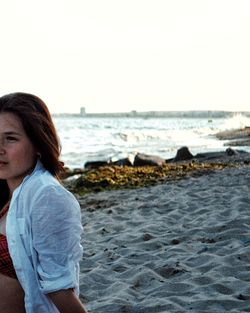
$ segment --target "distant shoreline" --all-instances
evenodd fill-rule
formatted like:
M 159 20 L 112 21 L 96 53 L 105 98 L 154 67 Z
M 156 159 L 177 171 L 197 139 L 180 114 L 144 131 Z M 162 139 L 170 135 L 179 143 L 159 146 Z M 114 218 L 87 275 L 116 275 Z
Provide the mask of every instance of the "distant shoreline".
M 215 118 L 228 118 L 232 117 L 237 114 L 243 115 L 250 118 L 250 111 L 240 111 L 236 112 L 228 111 L 153 111 L 141 112 L 133 111 L 129 112 L 109 113 L 86 113 L 85 110 L 81 110 L 81 113 L 77 114 L 64 113 L 52 114 L 54 118 L 55 117 L 71 117 L 94 118 L 119 118 L 123 117 L 134 118 L 206 118 L 210 119 Z

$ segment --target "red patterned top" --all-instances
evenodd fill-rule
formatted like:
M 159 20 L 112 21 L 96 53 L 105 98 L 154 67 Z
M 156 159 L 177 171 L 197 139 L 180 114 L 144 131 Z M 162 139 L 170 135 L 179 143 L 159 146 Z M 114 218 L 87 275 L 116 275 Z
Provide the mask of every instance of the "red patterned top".
M 1 234 L 0 235 L 0 273 L 7 276 L 14 278 L 17 278 L 15 270 L 13 265 L 12 260 L 9 253 L 7 239 L 5 235 Z M 0 218 L 4 216 L 7 212 L 9 208 L 9 204 L 7 204 L 0 213 Z

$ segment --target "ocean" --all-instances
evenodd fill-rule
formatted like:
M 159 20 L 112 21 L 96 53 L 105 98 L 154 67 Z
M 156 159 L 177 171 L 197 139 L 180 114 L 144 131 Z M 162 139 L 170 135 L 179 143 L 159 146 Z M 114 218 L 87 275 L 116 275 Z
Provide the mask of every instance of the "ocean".
M 113 160 L 113 161 L 127 157 L 133 158 L 137 152 L 153 155 L 157 155 L 166 159 L 173 158 L 180 147 L 187 146 L 192 154 L 204 152 L 221 151 L 226 150 L 225 142 L 218 140 L 214 135 L 220 131 L 241 128 L 250 125 L 250 118 L 240 114 L 236 114 L 231 117 L 210 119 L 206 118 L 163 118 L 159 117 L 155 118 L 131 117 L 83 117 L 59 116 L 53 117 L 54 122 L 60 138 L 62 147 L 62 153 L 61 158 L 67 167 L 74 168 L 82 168 L 87 161 L 104 161 Z M 241 150 L 250 151 L 250 147 L 240 147 Z

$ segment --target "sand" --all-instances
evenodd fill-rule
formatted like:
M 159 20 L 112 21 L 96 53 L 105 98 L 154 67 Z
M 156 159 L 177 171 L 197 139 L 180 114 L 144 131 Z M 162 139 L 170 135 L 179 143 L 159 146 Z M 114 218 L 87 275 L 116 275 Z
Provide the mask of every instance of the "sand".
M 82 299 L 89 313 L 112 313 L 203 312 L 219 313 L 226 312 L 250 312 L 250 168 L 245 168 L 216 171 L 205 176 L 187 178 L 174 182 L 169 182 L 156 186 L 132 190 L 107 191 L 88 195 L 79 198 L 82 209 L 82 221 L 84 228 L 82 242 L 84 249 L 84 255 L 81 264 L 80 290 Z

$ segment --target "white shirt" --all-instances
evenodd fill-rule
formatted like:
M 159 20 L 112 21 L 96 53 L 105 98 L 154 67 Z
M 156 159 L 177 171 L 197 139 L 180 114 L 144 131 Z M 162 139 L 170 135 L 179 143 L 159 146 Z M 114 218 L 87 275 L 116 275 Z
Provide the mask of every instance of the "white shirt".
M 59 311 L 46 294 L 52 292 L 64 289 L 74 288 L 79 295 L 79 262 L 82 256 L 82 248 L 80 242 L 82 228 L 81 224 L 80 207 L 74 196 L 68 191 L 47 171 L 43 167 L 39 160 L 32 174 L 26 177 L 14 192 L 11 201 L 6 222 L 6 233 L 10 254 L 12 258 L 18 279 L 24 290 L 25 294 L 25 305 L 26 313 L 54 313 Z

